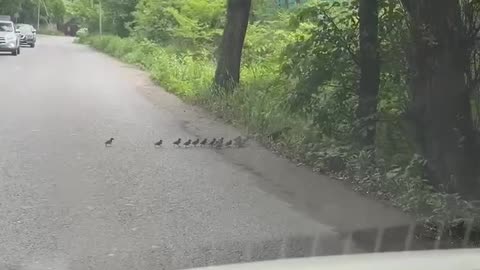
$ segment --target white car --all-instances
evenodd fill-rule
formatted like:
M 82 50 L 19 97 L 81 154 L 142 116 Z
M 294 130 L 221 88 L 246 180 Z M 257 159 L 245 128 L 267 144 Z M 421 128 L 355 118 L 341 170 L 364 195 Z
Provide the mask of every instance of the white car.
M 20 33 L 20 44 L 23 45 L 27 45 L 31 47 L 32 48 L 34 48 L 36 43 L 36 30 L 32 25 L 26 24 L 16 24 L 16 28 Z
M 249 270 L 253 269 L 260 270 L 289 270 L 293 269 L 304 270 L 383 270 L 466 270 L 480 270 L 480 249 L 458 249 L 456 250 L 442 250 L 420 251 L 380 253 L 375 253 L 355 255 L 346 255 L 292 259 L 259 262 L 220 266 L 214 266 L 203 268 L 197 268 L 197 270 Z
M 16 55 L 20 54 L 20 40 L 19 31 L 15 29 L 14 23 L 10 21 L 0 21 L 0 51 L 4 51 L 11 52 L 11 54 L 16 56 Z

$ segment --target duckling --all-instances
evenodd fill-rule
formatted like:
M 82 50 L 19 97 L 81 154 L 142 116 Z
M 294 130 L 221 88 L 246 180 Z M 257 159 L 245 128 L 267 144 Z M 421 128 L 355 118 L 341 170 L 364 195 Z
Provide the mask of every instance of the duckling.
M 192 143 L 192 140 L 190 139 L 183 144 L 186 148 L 187 147 Z
M 232 140 L 230 140 L 225 143 L 225 147 L 230 147 L 232 144 L 233 143 Z
M 217 140 L 215 139 L 217 138 L 213 138 L 211 142 L 209 144 L 210 146 L 214 146 Z
M 192 145 L 196 147 L 199 143 L 200 141 L 200 140 L 198 137 L 196 140 L 192 142 Z
M 111 138 L 105 142 L 105 147 L 109 147 L 112 146 L 112 145 L 114 138 Z
M 235 140 L 233 140 L 235 143 L 236 144 L 240 143 L 242 141 L 242 137 L 240 136 L 237 137 L 233 139 Z
M 174 140 L 173 145 L 178 146 L 179 146 L 179 145 L 181 142 L 181 138 L 177 138 L 179 139 L 175 141 Z
M 238 137 L 234 139 L 235 145 L 236 147 L 241 148 L 245 146 L 247 142 L 250 138 L 252 136 L 248 136 L 245 138 L 240 137 L 242 136 L 238 136 Z
M 200 142 L 201 147 L 202 146 L 205 146 L 206 142 L 207 144 L 208 139 L 206 138 Z
M 159 147 L 163 144 L 163 140 L 160 140 L 154 144 L 155 147 Z
M 223 147 L 224 138 L 222 136 L 217 142 L 215 145 L 215 147 L 219 149 Z

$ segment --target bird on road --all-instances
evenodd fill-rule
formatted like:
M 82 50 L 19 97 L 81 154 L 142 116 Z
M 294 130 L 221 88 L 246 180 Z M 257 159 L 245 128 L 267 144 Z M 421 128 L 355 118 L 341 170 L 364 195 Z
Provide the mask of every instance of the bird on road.
M 235 146 L 239 148 L 245 147 L 247 142 L 250 141 L 248 140 L 254 137 L 250 135 L 244 138 L 240 136 L 238 136 L 238 137 L 234 139 Z
M 200 145 L 203 146 L 207 143 L 208 139 L 206 138 L 200 142 Z
M 197 146 L 199 144 L 200 140 L 198 137 L 196 140 L 192 142 L 193 147 L 194 146 Z
M 105 147 L 107 147 L 112 146 L 112 145 L 114 138 L 111 138 L 105 142 Z
M 181 142 L 181 138 L 177 138 L 179 139 L 175 141 L 174 140 L 173 145 L 178 146 L 179 146 L 179 145 Z
M 224 139 L 222 136 L 217 142 L 215 146 L 217 148 L 222 148 L 223 146 Z
M 190 139 L 183 144 L 186 148 L 187 147 L 191 144 L 192 140 Z
M 235 138 L 234 141 L 234 142 L 236 146 L 240 146 L 242 142 L 242 138 L 243 137 L 239 136 Z
M 215 139 L 217 138 L 213 138 L 211 142 L 209 144 L 210 146 L 214 146 L 217 140 Z
M 163 141 L 164 140 L 160 140 L 154 144 L 156 148 L 157 147 L 160 147 L 162 145 Z
M 230 140 L 225 143 L 225 147 L 230 147 L 232 144 L 232 140 Z

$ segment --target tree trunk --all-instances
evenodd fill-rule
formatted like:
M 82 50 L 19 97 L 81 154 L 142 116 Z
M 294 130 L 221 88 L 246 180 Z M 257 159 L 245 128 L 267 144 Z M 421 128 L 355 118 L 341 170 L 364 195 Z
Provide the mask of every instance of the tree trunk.
M 360 0 L 359 6 L 360 56 L 360 84 L 358 94 L 359 103 L 357 108 L 358 130 L 358 137 L 360 145 L 365 146 L 373 146 L 375 141 L 375 137 L 377 113 L 377 108 L 380 77 L 379 47 L 378 36 L 378 0 Z
M 288 10 L 289 7 L 289 0 L 284 0 L 285 6 Z
M 461 16 L 460 3 L 456 0 L 402 0 L 411 18 L 411 29 L 413 42 L 409 59 L 409 65 L 412 73 L 411 84 L 412 99 L 407 115 L 415 134 L 415 139 L 421 153 L 427 160 L 427 175 L 433 186 L 451 193 L 458 193 L 469 199 L 479 197 L 478 167 L 479 163 L 478 154 L 478 148 L 475 138 L 470 100 L 470 94 L 466 86 L 465 72 L 468 68 L 468 54 L 470 50 Z
M 248 23 L 251 5 L 251 0 L 228 0 L 227 9 L 227 21 L 224 30 L 217 67 L 215 74 L 215 82 L 217 86 L 230 90 L 231 90 L 239 83 L 240 75 L 240 69 L 242 52 Z

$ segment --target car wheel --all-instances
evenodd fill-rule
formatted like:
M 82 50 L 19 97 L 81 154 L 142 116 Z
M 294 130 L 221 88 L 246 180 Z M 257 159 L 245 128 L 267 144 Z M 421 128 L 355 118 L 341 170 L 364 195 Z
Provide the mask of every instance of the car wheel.
M 31 46 L 29 47 L 34 48 L 35 47 L 35 43 L 33 43 L 29 45 Z
M 17 52 L 17 54 L 20 54 L 20 47 L 18 47 Z
M 18 51 L 16 48 L 15 50 L 10 53 L 14 56 L 17 56 L 18 55 Z

